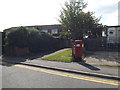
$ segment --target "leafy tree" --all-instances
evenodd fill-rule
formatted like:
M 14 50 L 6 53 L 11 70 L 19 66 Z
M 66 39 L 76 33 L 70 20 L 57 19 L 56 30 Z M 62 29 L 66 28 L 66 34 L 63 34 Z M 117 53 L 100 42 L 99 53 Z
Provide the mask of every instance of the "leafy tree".
M 59 37 L 63 39 L 71 39 L 70 34 L 70 32 L 64 31 L 62 32 L 60 32 L 60 36 Z
M 93 30 L 93 28 L 96 28 L 98 23 L 100 19 L 101 18 L 95 18 L 97 17 L 93 16 L 94 13 L 93 12 L 89 12 L 85 13 L 83 10 L 87 7 L 87 3 L 84 2 L 84 0 L 70 0 L 69 2 L 65 2 L 65 7 L 62 7 L 61 13 L 59 17 L 60 17 L 59 21 L 62 25 L 65 30 L 66 32 L 66 30 L 70 30 L 71 36 L 71 37 L 73 40 L 76 39 L 83 39 L 83 37 L 85 33 L 87 34 L 88 32 Z

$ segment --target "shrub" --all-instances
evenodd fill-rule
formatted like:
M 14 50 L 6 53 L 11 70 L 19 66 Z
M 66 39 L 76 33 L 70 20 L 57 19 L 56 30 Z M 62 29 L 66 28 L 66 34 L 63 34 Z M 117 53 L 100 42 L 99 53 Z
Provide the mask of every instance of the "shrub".
M 22 48 L 28 48 L 30 52 L 35 53 L 47 52 L 47 51 L 60 49 L 62 47 L 60 46 L 61 40 L 57 38 L 53 38 L 53 36 L 51 36 L 51 35 L 41 31 L 33 28 L 23 27 L 17 27 L 15 28 L 11 28 L 10 33 L 7 33 L 5 43 L 5 48 L 8 48 L 4 50 L 8 53 L 7 49 L 8 50 L 9 49 L 11 55 L 11 50 L 13 55 L 14 55 L 14 51 L 15 47 Z M 65 45 L 61 46 L 64 47 L 64 46 Z
M 46 33 L 40 31 L 36 29 L 25 27 L 17 27 L 15 28 L 11 28 L 11 32 L 7 34 L 6 43 L 6 45 L 7 47 L 12 46 L 13 48 L 16 47 L 20 48 L 24 48 L 28 47 L 31 52 L 41 52 L 45 50 L 48 50 L 49 49 L 48 45 L 52 44 L 50 43 L 53 39 L 53 37 Z

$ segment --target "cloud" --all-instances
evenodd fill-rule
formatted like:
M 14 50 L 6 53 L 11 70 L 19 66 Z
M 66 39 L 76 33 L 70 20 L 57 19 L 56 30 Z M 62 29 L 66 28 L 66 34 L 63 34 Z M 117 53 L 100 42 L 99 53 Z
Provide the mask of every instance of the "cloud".
M 120 25 L 120 2 L 119 0 L 118 9 L 118 25 Z
M 102 23 L 104 25 L 110 25 L 108 26 L 113 25 L 111 26 L 116 25 L 118 25 L 118 0 L 98 0 L 100 1 L 96 0 L 86 0 L 88 1 L 88 5 L 87 10 L 95 12 L 94 16 L 95 15 L 97 17 L 103 16 L 102 17 L 100 21 L 100 23 Z
M 118 11 L 118 4 L 116 4 L 118 3 L 114 4 L 102 6 L 100 8 L 96 9 L 96 13 L 100 13 L 101 12 L 105 14 L 110 13 L 112 13 L 116 11 L 117 9 Z
M 63 0 L 59 0 L 61 1 L 55 0 L 1 0 L 0 3 L 0 9 L 1 13 L 0 18 L 0 31 L 2 31 L 2 30 L 7 28 L 19 26 L 33 25 L 50 24 L 54 24 L 58 23 L 57 19 L 59 12 L 61 8 L 60 3 L 62 3 L 65 1 Z
M 118 25 L 118 15 L 117 11 L 114 12 L 109 14 L 108 12 L 108 14 L 104 14 L 104 15 L 100 22 L 101 22 L 105 25 L 111 26 Z
M 61 9 L 61 5 L 64 5 L 64 2 L 69 0 L 0 0 L 0 13 L 1 11 L 0 18 L 0 31 L 1 31 L 8 28 L 12 27 L 21 26 L 36 25 L 47 24 L 54 24 L 59 23 L 57 19 Z M 101 20 L 102 23 L 106 25 L 112 24 L 116 23 L 118 19 L 115 16 L 119 17 L 116 14 L 116 9 L 118 1 L 119 0 L 86 0 L 84 1 L 88 2 L 88 8 L 85 9 L 91 11 L 95 12 L 95 16 L 99 17 L 100 16 L 102 15 L 103 18 Z M 112 23 L 113 21 L 114 23 Z M 110 22 L 109 21 L 110 19 Z

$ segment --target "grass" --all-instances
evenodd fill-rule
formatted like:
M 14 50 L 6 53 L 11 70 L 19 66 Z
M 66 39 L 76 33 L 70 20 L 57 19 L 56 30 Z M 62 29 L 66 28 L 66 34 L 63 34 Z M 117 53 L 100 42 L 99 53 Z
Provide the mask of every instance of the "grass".
M 68 63 L 73 61 L 74 59 L 72 56 L 72 49 L 70 49 L 63 52 L 59 53 L 57 53 L 57 54 L 46 57 L 42 58 L 44 60 L 56 61 L 63 62 L 68 62 Z M 87 50 L 84 48 L 84 45 L 82 45 L 83 51 L 82 59 L 84 60 L 85 57 L 92 54 L 94 53 L 92 52 L 85 51 Z
M 67 50 L 63 52 L 57 53 L 57 54 L 46 57 L 42 58 L 44 60 L 56 61 L 65 62 L 72 62 L 73 61 L 72 54 L 72 49 L 68 49 L 70 50 Z

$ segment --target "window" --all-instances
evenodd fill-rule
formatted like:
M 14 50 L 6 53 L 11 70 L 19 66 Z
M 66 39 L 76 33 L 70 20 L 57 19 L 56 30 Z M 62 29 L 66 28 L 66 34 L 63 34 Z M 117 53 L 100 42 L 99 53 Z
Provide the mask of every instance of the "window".
M 113 36 L 115 36 L 116 32 L 116 28 L 108 28 L 108 35 Z
M 52 29 L 51 33 L 54 34 L 58 34 L 58 29 Z
M 108 33 L 113 34 L 113 32 L 111 31 Z
M 48 33 L 48 30 L 47 29 L 43 29 L 42 31 Z
M 102 33 L 103 38 L 104 37 L 106 36 L 105 31 L 102 32 Z

